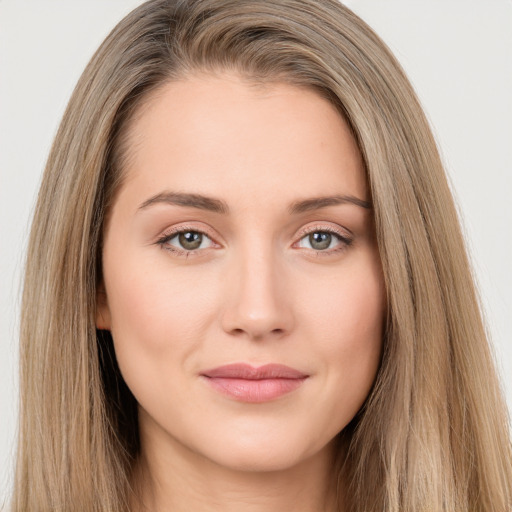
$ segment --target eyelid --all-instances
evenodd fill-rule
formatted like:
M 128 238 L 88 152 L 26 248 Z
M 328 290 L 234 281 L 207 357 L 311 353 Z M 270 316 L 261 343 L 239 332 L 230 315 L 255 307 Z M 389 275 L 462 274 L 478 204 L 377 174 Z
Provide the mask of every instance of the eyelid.
M 175 225 L 163 231 L 161 235 L 157 238 L 156 243 L 164 249 L 174 253 L 178 255 L 187 257 L 206 252 L 210 249 L 222 247 L 216 240 L 217 237 L 211 234 L 211 230 L 189 224 Z M 300 229 L 294 238 L 293 248 L 306 236 L 315 232 L 326 232 L 334 234 L 340 242 L 341 246 L 333 249 L 321 250 L 302 248 L 313 252 L 318 255 L 326 256 L 331 255 L 345 249 L 353 243 L 353 235 L 348 229 L 328 224 L 317 223 L 308 225 Z M 172 245 L 166 243 L 179 234 L 185 232 L 197 232 L 207 237 L 212 243 L 212 247 L 190 250 L 181 249 Z
M 335 226 L 318 223 L 304 227 L 297 234 L 297 240 L 293 243 L 292 247 L 294 247 L 306 236 L 312 233 L 319 232 L 326 232 L 334 234 L 339 240 L 341 246 L 328 250 L 305 249 L 313 252 L 319 256 L 329 256 L 344 250 L 353 243 L 353 234 L 348 229 Z
M 212 234 L 211 230 L 208 228 L 200 227 L 185 223 L 186 224 L 181 224 L 173 226 L 164 230 L 158 237 L 158 239 L 172 236 L 184 232 L 195 232 L 200 233 L 207 236 L 215 242 L 215 238 Z
M 301 228 L 297 234 L 297 237 L 302 238 L 307 235 L 313 232 L 330 232 L 338 235 L 344 239 L 350 239 L 354 236 L 351 231 L 345 228 L 343 228 L 330 224 L 314 223 Z
M 181 225 L 173 226 L 163 231 L 158 237 L 155 243 L 161 246 L 162 249 L 181 255 L 188 256 L 205 251 L 212 248 L 221 247 L 221 245 L 217 242 L 216 237 L 212 235 L 209 229 L 186 224 Z M 166 243 L 179 234 L 185 232 L 194 232 L 199 233 L 207 237 L 212 243 L 213 247 L 200 249 L 188 250 L 178 248 L 178 247 Z

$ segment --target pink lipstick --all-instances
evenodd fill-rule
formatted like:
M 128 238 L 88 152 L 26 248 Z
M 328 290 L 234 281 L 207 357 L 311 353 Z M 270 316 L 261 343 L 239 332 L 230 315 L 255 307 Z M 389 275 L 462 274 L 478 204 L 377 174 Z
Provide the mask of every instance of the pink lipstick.
M 235 363 L 215 368 L 202 372 L 201 376 L 217 391 L 239 401 L 251 403 L 260 403 L 274 400 L 299 388 L 308 377 L 308 375 L 284 365 L 272 364 L 256 367 L 243 363 Z

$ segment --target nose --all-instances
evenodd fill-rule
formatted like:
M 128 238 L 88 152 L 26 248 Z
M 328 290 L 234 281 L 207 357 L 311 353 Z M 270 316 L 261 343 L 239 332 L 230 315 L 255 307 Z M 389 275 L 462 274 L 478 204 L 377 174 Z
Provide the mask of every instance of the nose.
M 222 316 L 222 328 L 231 335 L 252 340 L 262 340 L 272 338 L 280 338 L 286 336 L 293 328 L 294 321 L 292 303 L 292 296 L 283 267 L 276 256 L 272 254 L 272 249 L 248 250 L 239 256 L 226 277 L 226 295 L 224 303 L 225 307 Z

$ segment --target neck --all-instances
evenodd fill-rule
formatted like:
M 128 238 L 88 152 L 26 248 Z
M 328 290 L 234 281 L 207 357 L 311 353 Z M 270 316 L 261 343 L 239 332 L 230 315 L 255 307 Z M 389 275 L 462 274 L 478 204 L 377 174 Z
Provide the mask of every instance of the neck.
M 133 478 L 138 502 L 132 506 L 133 512 L 183 512 L 193 510 L 197 512 L 223 511 L 228 512 L 281 512 L 285 510 L 294 510 L 294 512 L 334 512 L 340 510 L 336 495 L 336 480 L 332 470 L 334 463 L 334 443 L 328 446 L 320 453 L 289 468 L 273 471 L 260 471 L 238 470 L 221 466 L 197 453 L 192 452 L 175 440 L 169 442 L 166 450 L 154 449 L 152 444 L 141 439 L 141 455 L 136 465 Z

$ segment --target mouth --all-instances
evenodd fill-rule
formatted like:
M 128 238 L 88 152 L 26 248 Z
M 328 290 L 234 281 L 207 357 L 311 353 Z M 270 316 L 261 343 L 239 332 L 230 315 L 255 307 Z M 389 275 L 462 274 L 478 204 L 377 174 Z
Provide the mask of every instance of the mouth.
M 202 372 L 201 375 L 214 390 L 237 401 L 252 403 L 261 403 L 274 400 L 299 388 L 305 381 L 310 376 L 288 366 L 277 364 L 269 364 L 258 367 L 254 367 L 244 363 L 236 363 L 215 368 Z

